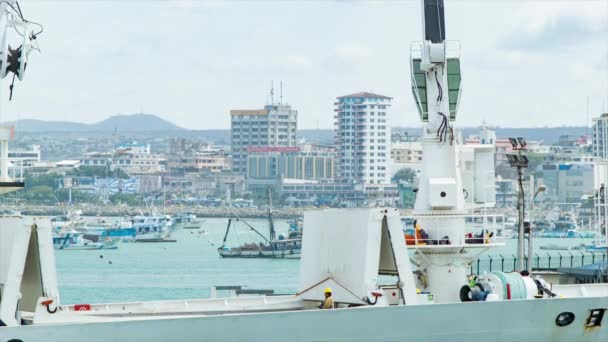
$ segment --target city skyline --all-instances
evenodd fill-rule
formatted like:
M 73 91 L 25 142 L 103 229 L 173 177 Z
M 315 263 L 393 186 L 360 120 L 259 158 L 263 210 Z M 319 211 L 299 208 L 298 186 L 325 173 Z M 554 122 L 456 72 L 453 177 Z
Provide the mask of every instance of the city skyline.
M 45 31 L 39 38 L 42 54 L 32 53 L 24 81 L 15 85 L 13 101 L 8 103 L 8 79 L 2 83 L 0 120 L 32 119 L 94 123 L 115 114 L 144 112 L 156 114 L 182 127 L 193 129 L 230 129 L 230 108 L 260 108 L 269 102 L 270 82 L 274 80 L 276 95 L 280 79 L 283 83 L 284 100 L 300 111 L 298 127 L 332 129 L 333 101 L 336 96 L 362 91 L 380 93 L 394 98 L 391 122 L 394 127 L 416 127 L 420 125 L 410 90 L 409 41 L 420 40 L 419 17 L 419 1 L 383 2 L 305 2 L 282 6 L 277 1 L 252 4 L 240 2 L 172 1 L 120 3 L 121 11 L 116 11 L 116 2 L 30 2 L 23 3 L 26 16 L 45 24 Z M 449 39 L 461 39 L 463 58 L 463 96 L 457 126 L 476 126 L 483 121 L 504 127 L 580 126 L 591 123 L 591 118 L 606 111 L 608 88 L 607 3 L 599 1 L 574 1 L 498 2 L 447 1 Z M 503 13 L 504 23 L 494 24 L 496 13 Z M 587 96 L 589 100 L 589 118 L 585 116 Z M 108 18 L 112 18 L 112 29 L 108 29 Z

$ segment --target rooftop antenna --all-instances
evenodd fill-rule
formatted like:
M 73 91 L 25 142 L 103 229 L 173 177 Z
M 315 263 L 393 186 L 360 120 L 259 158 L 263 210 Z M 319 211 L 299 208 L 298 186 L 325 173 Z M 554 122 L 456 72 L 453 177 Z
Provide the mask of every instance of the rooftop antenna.
M 271 81 L 271 88 L 270 92 L 271 98 L 271 105 L 274 105 L 274 90 L 273 81 Z
M 282 106 L 283 101 L 282 103 L 283 99 L 283 94 L 282 79 L 280 82 L 280 103 Z

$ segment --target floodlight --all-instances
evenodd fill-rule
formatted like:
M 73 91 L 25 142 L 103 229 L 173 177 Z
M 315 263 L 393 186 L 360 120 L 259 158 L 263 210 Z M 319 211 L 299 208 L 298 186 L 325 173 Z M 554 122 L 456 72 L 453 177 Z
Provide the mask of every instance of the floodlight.
M 522 167 L 526 167 L 527 169 L 529 161 L 527 156 L 523 155 L 522 154 L 520 161 L 520 166 Z
M 517 155 L 509 154 L 506 155 L 506 156 L 510 165 L 510 166 L 514 167 L 518 167 L 519 163 L 519 159 Z
M 518 137 L 517 140 L 518 141 L 521 148 L 525 148 L 527 145 L 527 143 L 523 137 Z
M 513 149 L 517 149 L 518 148 L 518 144 L 517 139 L 513 138 L 508 138 L 513 148 Z

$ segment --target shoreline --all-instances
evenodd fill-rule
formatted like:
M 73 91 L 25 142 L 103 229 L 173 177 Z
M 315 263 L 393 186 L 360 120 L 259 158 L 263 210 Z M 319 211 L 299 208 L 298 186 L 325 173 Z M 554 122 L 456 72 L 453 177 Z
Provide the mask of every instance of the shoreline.
M 242 218 L 267 218 L 268 214 L 266 209 L 260 208 L 243 208 L 221 207 L 204 207 L 173 205 L 165 208 L 164 212 L 169 215 L 174 215 L 180 213 L 190 213 L 202 218 L 212 218 L 238 216 Z M 141 206 L 134 207 L 115 205 L 109 205 L 107 206 L 74 206 L 69 209 L 76 210 L 81 210 L 83 216 L 107 216 L 111 217 L 122 216 L 133 216 L 148 212 L 148 208 Z M 24 215 L 35 216 L 57 216 L 66 214 L 68 207 L 64 206 L 24 205 L 19 206 L 2 206 L 2 210 L 6 212 L 17 211 Z M 304 208 L 273 208 L 273 217 L 281 219 L 291 219 L 303 216 Z

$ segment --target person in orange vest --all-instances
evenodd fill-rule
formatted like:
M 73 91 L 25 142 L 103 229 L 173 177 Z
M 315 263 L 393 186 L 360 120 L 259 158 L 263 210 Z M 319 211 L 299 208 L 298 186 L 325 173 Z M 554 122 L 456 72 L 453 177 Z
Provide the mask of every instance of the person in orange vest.
M 421 245 L 426 245 L 426 240 L 428 239 L 428 235 L 424 231 L 417 222 L 415 219 L 414 224 L 416 239 L 416 244 Z

